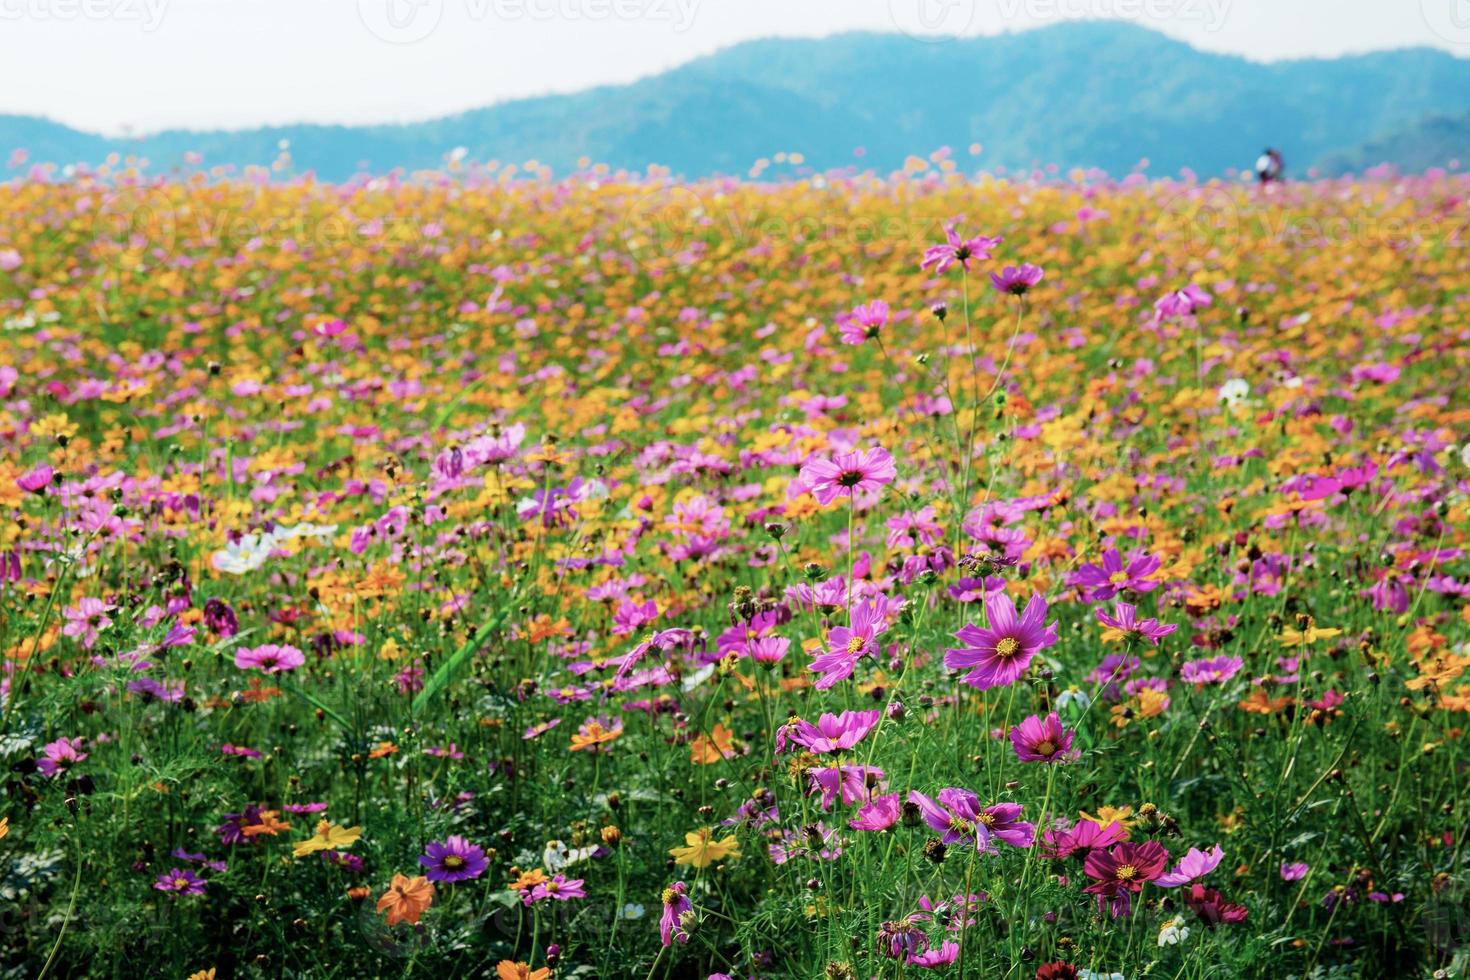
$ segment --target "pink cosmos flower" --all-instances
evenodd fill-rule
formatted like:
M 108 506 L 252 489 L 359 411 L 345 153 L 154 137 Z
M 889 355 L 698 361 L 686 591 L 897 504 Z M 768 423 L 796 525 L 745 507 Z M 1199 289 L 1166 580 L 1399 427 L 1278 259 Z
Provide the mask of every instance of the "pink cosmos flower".
M 1045 719 L 1033 715 L 1011 728 L 1010 739 L 1017 757 L 1024 762 L 1054 763 L 1075 757 L 1072 747 L 1074 734 L 1062 726 L 1057 712 L 1050 712 Z
M 1136 606 L 1118 600 L 1115 604 L 1115 612 L 1111 615 L 1101 609 L 1093 610 L 1098 622 L 1126 638 L 1140 637 L 1157 646 L 1162 638 L 1177 631 L 1178 626 L 1174 624 L 1162 624 L 1154 618 L 1136 619 Z
M 769 666 L 780 662 L 786 655 L 790 647 L 791 640 L 777 636 L 769 636 L 748 640 L 745 647 L 746 654 L 753 660 L 758 663 Z
M 1003 240 L 1001 236 L 993 237 L 978 236 L 963 240 L 958 231 L 958 219 L 945 224 L 946 240 L 944 244 L 932 246 L 925 251 L 921 261 L 921 269 L 932 271 L 936 275 L 942 275 L 957 263 L 968 272 L 970 262 L 988 260 Z
M 234 662 L 237 667 L 243 669 L 258 669 L 267 674 L 274 674 L 293 670 L 305 663 L 304 653 L 293 646 L 285 645 L 266 644 L 255 648 L 241 648 L 236 651 Z
M 1040 267 L 1027 263 L 1020 266 L 1007 266 L 999 272 L 990 274 L 992 285 L 999 292 L 1020 296 L 1025 294 L 1043 279 L 1045 273 Z
M 66 623 L 61 630 L 63 634 L 77 639 L 84 649 L 90 649 L 94 644 L 100 632 L 112 625 L 112 620 L 106 615 L 116 607 L 95 597 L 85 597 L 78 601 L 77 606 L 67 608 L 64 612 Z
M 1013 601 L 1002 592 L 985 598 L 984 605 L 989 627 L 984 628 L 971 624 L 962 627 L 954 636 L 966 646 L 947 650 L 944 663 L 951 669 L 969 669 L 965 682 L 981 690 L 1010 684 L 1022 676 L 1038 651 L 1056 644 L 1058 637 L 1057 625 L 1045 623 L 1048 607 L 1043 596 L 1034 594 L 1018 619 Z
M 662 894 L 662 914 L 660 920 L 660 932 L 662 945 L 666 947 L 671 946 L 674 942 L 687 943 L 690 936 L 683 924 L 684 915 L 692 911 L 693 905 L 687 895 L 687 885 L 682 881 L 676 882 L 665 888 Z
M 1186 682 L 1202 685 L 1226 682 L 1236 675 L 1243 666 L 1242 658 L 1230 656 L 1220 656 L 1187 662 L 1182 666 L 1180 676 Z
M 562 874 L 556 874 L 549 880 L 536 885 L 523 895 L 523 904 L 529 906 L 548 899 L 563 901 L 587 897 L 584 888 L 584 879 L 568 879 Z
M 659 611 L 655 600 L 648 600 L 640 604 L 625 598 L 620 604 L 614 615 L 613 635 L 625 636 L 637 632 L 657 621 L 659 617 Z
M 850 749 L 859 743 L 878 723 L 881 713 L 877 710 L 864 711 L 844 711 L 837 715 L 823 713 L 815 725 L 804 720 L 796 721 L 797 733 L 792 740 L 815 753 L 831 753 Z
M 29 493 L 43 493 L 45 489 L 51 482 L 55 472 L 51 466 L 42 464 L 24 474 L 16 479 L 16 485 L 21 489 Z
M 930 948 L 925 952 L 916 955 L 911 954 L 906 961 L 907 965 L 923 969 L 938 969 L 952 964 L 957 960 L 959 953 L 959 944 L 950 940 L 944 940 L 939 946 Z
M 900 810 L 900 794 L 895 792 L 875 796 L 865 805 L 858 810 L 855 818 L 849 821 L 851 829 L 877 832 L 885 830 L 893 826 L 898 821 Z
M 1161 887 L 1171 888 L 1191 883 L 1206 876 L 1220 864 L 1225 855 L 1218 842 L 1205 853 L 1195 848 L 1190 848 L 1186 855 L 1179 860 L 1172 869 L 1158 878 L 1155 883 Z
M 1280 875 L 1283 881 L 1296 881 L 1301 880 L 1306 877 L 1310 869 L 1308 864 L 1304 863 L 1291 863 L 1283 862 L 1280 866 Z
M 82 749 L 84 741 L 81 737 L 71 738 L 63 737 L 45 745 L 42 750 L 42 758 L 37 761 L 37 768 L 43 775 L 54 776 L 67 770 L 74 764 L 85 760 L 88 756 Z
M 1189 284 L 1182 289 L 1169 293 L 1157 300 L 1154 306 L 1155 312 L 1155 321 L 1192 315 L 1198 309 L 1210 306 L 1213 301 L 1211 295 L 1203 289 L 1193 284 Z
M 821 504 L 826 505 L 839 496 L 853 497 L 860 492 L 872 492 L 894 480 L 897 474 L 893 457 L 881 447 L 875 447 L 862 452 L 844 452 L 835 454 L 831 459 L 818 458 L 810 460 L 801 468 L 800 477 L 803 484 Z
M 890 313 L 890 306 L 880 299 L 867 304 L 856 307 L 851 312 L 840 317 L 838 321 L 840 339 L 845 343 L 851 345 L 859 345 L 870 339 L 877 338 L 888 321 Z
M 808 769 L 809 794 L 820 792 L 820 805 L 823 810 L 830 809 L 839 798 L 844 805 L 866 802 L 871 796 L 873 788 L 886 789 L 885 772 L 880 768 L 858 765 L 841 765 L 829 767 Z
M 879 649 L 878 638 L 889 628 L 883 604 L 868 599 L 854 607 L 851 614 L 850 626 L 833 628 L 828 634 L 829 650 L 812 661 L 808 670 L 824 675 L 813 684 L 818 689 L 825 690 L 851 676 L 858 660 L 867 655 L 876 655 Z

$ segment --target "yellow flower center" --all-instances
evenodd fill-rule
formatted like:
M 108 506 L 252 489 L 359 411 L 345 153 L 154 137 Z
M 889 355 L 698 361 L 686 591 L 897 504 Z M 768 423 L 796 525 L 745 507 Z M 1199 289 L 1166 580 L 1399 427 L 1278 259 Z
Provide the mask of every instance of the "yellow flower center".
M 846 647 L 849 654 L 855 654 L 862 650 L 866 642 L 862 637 L 854 636 L 848 640 Z
M 1036 745 L 1035 750 L 1038 754 L 1048 756 L 1053 755 L 1057 748 L 1051 740 L 1043 740 Z
M 1119 571 L 1112 574 L 1109 579 L 1110 584 L 1117 585 L 1121 585 L 1126 584 L 1129 580 L 1129 574 L 1125 571 Z
M 995 823 L 995 819 L 994 815 L 987 812 L 983 812 L 978 817 L 979 822 L 988 827 L 992 827 Z
M 1009 658 L 1016 655 L 1020 649 L 1020 644 L 1018 640 L 1013 637 L 1003 637 L 996 645 L 996 654 L 1000 657 L 1005 658 Z
M 460 867 L 465 863 L 463 859 L 455 854 L 444 857 L 443 862 L 444 867 L 452 869 Z
M 1125 882 L 1130 881 L 1136 877 L 1138 872 L 1134 865 L 1126 864 L 1119 867 L 1116 871 L 1115 875 L 1117 880 Z

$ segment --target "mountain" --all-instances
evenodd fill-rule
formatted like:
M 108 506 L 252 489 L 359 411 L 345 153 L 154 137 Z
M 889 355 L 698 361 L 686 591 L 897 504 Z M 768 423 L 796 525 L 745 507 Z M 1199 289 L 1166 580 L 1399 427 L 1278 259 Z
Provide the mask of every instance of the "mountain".
M 464 146 L 473 160 L 540 161 L 566 173 L 583 157 L 634 171 L 659 162 L 686 176 L 742 173 L 757 159 L 781 151 L 800 151 L 815 170 L 857 165 L 883 172 L 899 167 L 910 154 L 981 143 L 983 167 L 1092 166 L 1123 174 L 1147 157 L 1153 174 L 1171 175 L 1186 167 L 1206 176 L 1251 164 L 1264 145 L 1281 147 L 1294 174 L 1318 164 L 1335 168 L 1390 162 L 1417 169 L 1470 154 L 1470 62 L 1433 49 L 1414 48 L 1341 58 L 1264 63 L 1204 52 L 1146 29 L 1117 22 L 1072 22 L 1021 33 L 934 43 L 895 35 L 851 34 L 819 39 L 772 39 L 745 43 L 633 84 L 509 102 L 426 122 L 358 127 L 293 125 L 238 131 L 169 131 L 130 140 L 108 139 L 30 117 L 0 116 L 0 154 L 24 146 L 35 160 L 94 163 L 111 151 L 148 157 L 155 171 L 177 165 L 190 150 L 203 153 L 206 164 L 269 164 L 282 140 L 289 140 L 296 169 L 337 181 L 357 171 L 436 168 L 451 149 Z M 1428 135 L 1403 141 L 1422 120 Z M 1457 126 L 1429 122 L 1458 116 Z
M 1434 115 L 1426 117 L 1352 149 L 1332 154 L 1322 164 L 1323 171 L 1330 175 L 1358 173 L 1385 160 L 1391 160 L 1406 172 L 1420 172 L 1435 167 L 1444 167 L 1453 161 L 1470 159 L 1465 156 L 1470 144 L 1470 113 L 1446 116 Z

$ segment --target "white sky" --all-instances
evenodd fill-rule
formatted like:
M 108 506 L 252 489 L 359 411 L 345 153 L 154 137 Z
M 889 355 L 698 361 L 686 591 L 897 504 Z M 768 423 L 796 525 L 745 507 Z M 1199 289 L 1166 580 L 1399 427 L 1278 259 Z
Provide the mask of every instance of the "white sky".
M 1470 0 L 0 0 L 0 111 L 42 115 L 82 128 L 114 134 L 172 127 L 232 127 L 302 121 L 358 123 L 426 118 L 522 96 L 569 91 L 648 75 L 745 39 L 769 36 L 818 36 L 847 30 L 906 31 L 943 44 L 936 32 L 995 34 L 1080 16 L 1128 19 L 1207 49 L 1269 60 L 1427 44 L 1470 57 Z

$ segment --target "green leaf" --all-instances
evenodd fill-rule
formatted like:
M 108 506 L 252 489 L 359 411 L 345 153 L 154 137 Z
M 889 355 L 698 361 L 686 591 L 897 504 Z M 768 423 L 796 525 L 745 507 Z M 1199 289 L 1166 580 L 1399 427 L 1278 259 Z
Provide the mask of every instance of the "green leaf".
M 278 682 L 282 688 L 304 701 L 313 707 L 320 710 L 336 723 L 351 737 L 356 739 L 357 734 L 354 728 L 340 713 L 313 695 L 291 684 L 284 682 Z
M 510 614 L 511 604 L 507 603 L 484 625 L 443 663 L 437 669 L 413 701 L 411 707 L 411 714 L 416 717 L 429 702 L 447 685 L 461 666 L 478 651 L 491 634 L 500 629 Z

